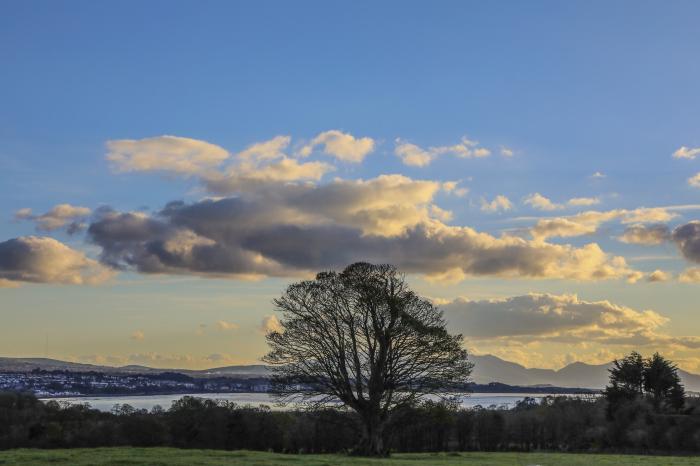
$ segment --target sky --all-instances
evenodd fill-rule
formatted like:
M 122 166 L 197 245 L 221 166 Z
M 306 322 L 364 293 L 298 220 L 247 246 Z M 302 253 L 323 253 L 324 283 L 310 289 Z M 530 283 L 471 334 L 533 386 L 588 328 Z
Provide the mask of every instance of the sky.
M 57 2 L 3 1 L 0 29 L 0 356 L 47 357 L 97 364 L 192 368 L 254 363 L 266 352 L 264 333 L 279 326 L 272 302 L 290 283 L 358 261 L 395 264 L 414 288 L 444 311 L 450 330 L 465 335 L 465 346 L 474 354 L 492 354 L 531 367 L 558 368 L 572 362 L 604 363 L 636 349 L 646 355 L 658 350 L 689 371 L 700 372 L 700 71 L 697 2 L 599 1 L 288 2 L 280 1 Z

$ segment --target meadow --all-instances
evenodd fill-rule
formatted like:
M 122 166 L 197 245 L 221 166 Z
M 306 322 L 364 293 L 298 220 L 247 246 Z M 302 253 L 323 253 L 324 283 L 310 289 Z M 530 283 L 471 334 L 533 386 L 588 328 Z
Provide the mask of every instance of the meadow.
M 239 466 L 292 466 L 297 465 L 320 466 L 416 466 L 421 465 L 460 466 L 474 465 L 485 466 L 564 466 L 613 465 L 617 466 L 648 465 L 681 466 L 700 465 L 700 457 L 620 455 L 608 454 L 532 453 L 469 452 L 396 454 L 387 459 L 371 459 L 334 455 L 312 454 L 282 454 L 241 450 L 230 451 L 165 448 L 140 448 L 121 447 L 113 448 L 69 449 L 51 450 L 19 449 L 0 452 L 0 465 L 25 465 L 29 466 L 56 465 L 86 466 L 90 465 L 123 466 L 131 465 L 156 466 L 184 465 L 191 466 L 220 466 L 224 465 Z

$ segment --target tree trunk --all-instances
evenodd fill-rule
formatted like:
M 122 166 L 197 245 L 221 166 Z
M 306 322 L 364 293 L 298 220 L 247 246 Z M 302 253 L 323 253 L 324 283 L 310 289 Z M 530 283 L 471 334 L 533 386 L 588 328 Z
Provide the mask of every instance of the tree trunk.
M 363 420 L 363 431 L 361 439 L 359 443 L 352 453 L 359 456 L 388 456 L 388 453 L 384 445 L 383 436 L 384 426 L 384 422 L 377 417 L 371 417 Z

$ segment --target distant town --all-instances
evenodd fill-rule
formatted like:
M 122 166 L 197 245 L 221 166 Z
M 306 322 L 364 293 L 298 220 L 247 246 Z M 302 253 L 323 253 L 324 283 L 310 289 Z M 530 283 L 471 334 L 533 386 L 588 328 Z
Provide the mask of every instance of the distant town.
M 96 396 L 105 395 L 144 395 L 188 393 L 208 393 L 267 392 L 270 388 L 267 378 L 233 378 L 229 377 L 211 378 L 197 378 L 174 372 L 165 372 L 154 374 L 126 374 L 93 372 L 75 372 L 64 370 L 47 370 L 35 369 L 28 372 L 0 372 L 0 390 L 25 391 L 31 392 L 40 397 L 57 397 L 91 395 Z
M 211 377 L 195 377 L 177 372 L 141 373 L 109 373 L 96 371 L 78 372 L 67 370 L 47 370 L 35 368 L 29 371 L 8 371 L 0 372 L 0 391 L 16 391 L 31 392 L 41 398 L 87 396 L 134 395 L 185 394 L 210 393 L 242 393 L 269 392 L 271 387 L 267 376 L 251 377 L 233 377 L 229 376 Z M 470 384 L 467 388 L 470 392 L 487 393 L 545 393 L 549 394 L 570 393 L 590 394 L 597 393 L 597 390 L 544 386 L 514 386 L 494 382 L 487 384 Z

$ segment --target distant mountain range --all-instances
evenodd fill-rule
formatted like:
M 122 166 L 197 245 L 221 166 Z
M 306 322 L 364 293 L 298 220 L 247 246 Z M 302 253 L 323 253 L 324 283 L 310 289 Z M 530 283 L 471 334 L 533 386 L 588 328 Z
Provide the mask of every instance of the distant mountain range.
M 608 382 L 608 370 L 612 363 L 593 365 L 577 362 L 568 365 L 558 370 L 531 368 L 527 368 L 519 364 L 504 360 L 492 355 L 470 356 L 475 365 L 472 376 L 473 381 L 479 384 L 487 384 L 491 382 L 498 382 L 509 385 L 530 386 L 549 386 L 575 388 L 603 388 Z M 267 377 L 270 373 L 269 368 L 263 365 L 244 365 L 220 367 L 202 370 L 174 369 L 162 369 L 134 365 L 118 367 L 76 363 L 44 358 L 0 358 L 0 371 L 29 371 L 34 369 L 53 370 L 66 370 L 80 372 L 94 371 L 112 373 L 146 373 L 175 372 L 197 377 L 215 377 L 224 376 L 244 378 Z M 679 370 L 679 374 L 687 390 L 700 393 L 700 375 Z

